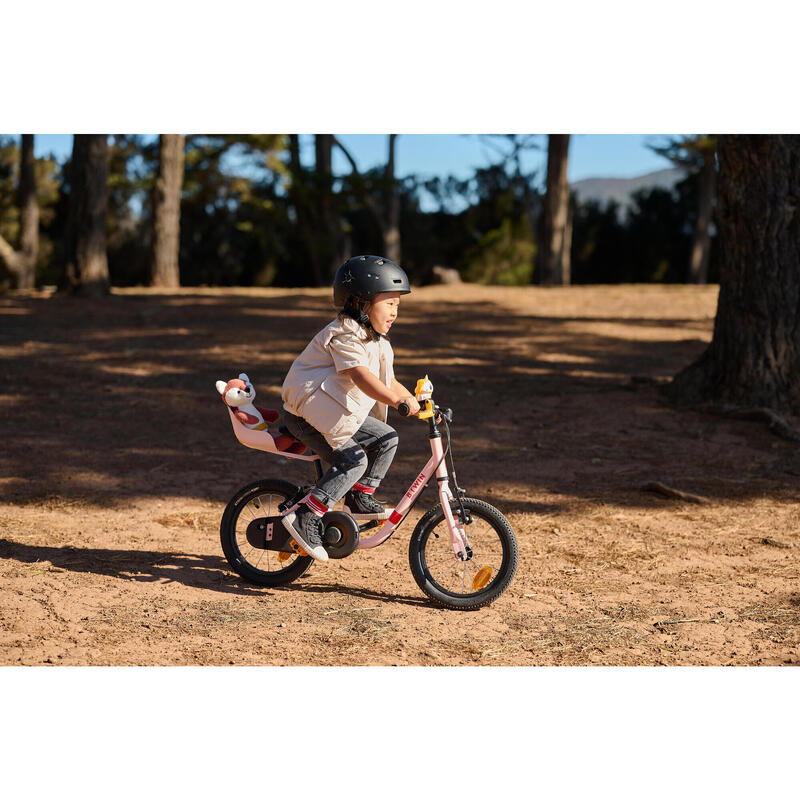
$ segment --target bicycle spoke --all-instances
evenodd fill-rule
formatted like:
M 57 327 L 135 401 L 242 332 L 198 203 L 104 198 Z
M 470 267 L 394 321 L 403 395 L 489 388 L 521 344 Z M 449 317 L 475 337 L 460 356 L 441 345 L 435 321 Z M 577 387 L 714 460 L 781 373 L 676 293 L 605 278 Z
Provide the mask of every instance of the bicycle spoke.
M 221 543 L 226 557 L 233 569 L 248 582 L 264 586 L 278 586 L 287 584 L 306 573 L 311 565 L 311 558 L 299 556 L 293 552 L 283 552 L 273 549 L 277 541 L 282 541 L 285 535 L 281 529 L 273 541 L 265 541 L 265 522 L 280 514 L 279 506 L 297 493 L 300 488 L 286 481 L 266 479 L 243 488 L 228 502 L 220 530 Z
M 503 548 L 497 532 L 491 524 L 486 524 L 474 517 L 476 521 L 470 527 L 468 535 L 473 558 L 462 562 L 453 551 L 448 524 L 443 520 L 429 533 L 424 548 L 424 558 L 427 571 L 435 583 L 450 594 L 466 596 L 473 594 L 472 584 L 479 571 L 484 567 L 489 567 L 493 576 L 499 576 L 503 560 Z M 482 585 L 479 591 L 484 591 L 492 585 L 492 579 L 486 585 Z

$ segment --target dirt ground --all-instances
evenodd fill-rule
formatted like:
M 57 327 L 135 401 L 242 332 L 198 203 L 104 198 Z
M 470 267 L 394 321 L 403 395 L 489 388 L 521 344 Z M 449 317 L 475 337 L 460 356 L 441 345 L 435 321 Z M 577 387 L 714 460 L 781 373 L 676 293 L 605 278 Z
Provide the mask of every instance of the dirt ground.
M 436 499 L 429 488 L 408 521 L 381 547 L 320 565 L 289 587 L 270 590 L 246 584 L 228 567 L 220 547 L 218 526 L 226 501 L 239 487 L 262 476 L 303 480 L 308 466 L 243 448 L 235 439 L 214 383 L 246 371 L 258 390 L 258 405 L 275 407 L 285 370 L 310 337 L 331 319 L 328 292 L 319 290 L 184 290 L 174 293 L 123 290 L 102 301 L 36 295 L 0 297 L 0 663 L 7 665 L 797 665 L 800 639 L 798 498 L 800 451 L 759 423 L 675 410 L 661 400 L 658 386 L 701 353 L 712 335 L 717 287 L 634 286 L 550 288 L 422 287 L 404 300 L 392 335 L 398 378 L 409 387 L 426 372 L 434 383 L 436 401 L 454 408 L 453 446 L 460 485 L 504 511 L 520 540 L 520 566 L 509 590 L 487 609 L 465 613 L 436 608 L 417 588 L 407 563 L 408 538 L 418 517 Z M 430 454 L 423 424 L 391 414 L 402 439 L 398 457 L 378 496 L 392 500 L 401 496 Z M 708 499 L 698 504 L 661 496 L 640 488 L 652 480 Z

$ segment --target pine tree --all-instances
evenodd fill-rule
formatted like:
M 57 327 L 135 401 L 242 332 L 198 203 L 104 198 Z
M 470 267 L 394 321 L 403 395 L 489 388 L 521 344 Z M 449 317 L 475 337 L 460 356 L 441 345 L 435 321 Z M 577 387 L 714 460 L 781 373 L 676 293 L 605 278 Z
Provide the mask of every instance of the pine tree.
M 712 342 L 701 358 L 676 375 L 667 392 L 678 403 L 763 407 L 800 414 L 800 213 L 798 209 L 798 188 L 800 184 L 800 135 L 720 135 L 718 142 L 719 173 L 718 218 L 721 259 L 720 292 Z
M 70 200 L 67 271 L 67 283 L 76 293 L 89 296 L 96 296 L 108 293 L 110 283 L 106 247 L 106 220 L 108 188 L 108 134 L 75 134 L 70 169 Z

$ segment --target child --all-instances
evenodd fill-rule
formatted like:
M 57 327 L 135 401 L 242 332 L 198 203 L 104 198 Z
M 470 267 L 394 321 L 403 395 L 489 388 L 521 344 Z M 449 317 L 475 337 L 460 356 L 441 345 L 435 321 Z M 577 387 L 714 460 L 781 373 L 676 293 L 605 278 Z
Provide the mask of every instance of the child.
M 388 405 L 396 408 L 405 401 L 413 415 L 421 410 L 414 396 L 394 378 L 392 349 L 386 335 L 397 316 L 400 296 L 411 292 L 407 274 L 393 261 L 375 256 L 352 257 L 337 269 L 333 285 L 334 305 L 340 312 L 337 318 L 318 333 L 292 364 L 282 388 L 285 427 L 330 466 L 298 510 L 283 517 L 283 523 L 293 537 L 313 558 L 322 561 L 329 559 L 322 542 L 321 516 L 343 496 L 348 512 L 362 519 L 388 519 L 388 513 L 372 496 L 392 463 L 398 442 L 397 432 L 386 423 Z

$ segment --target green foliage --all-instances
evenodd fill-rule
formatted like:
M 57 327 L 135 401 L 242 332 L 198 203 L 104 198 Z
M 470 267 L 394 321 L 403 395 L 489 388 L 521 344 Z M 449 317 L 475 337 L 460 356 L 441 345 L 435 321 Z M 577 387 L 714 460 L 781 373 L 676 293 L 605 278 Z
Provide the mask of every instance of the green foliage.
M 155 181 L 158 152 L 158 140 L 138 135 L 116 134 L 110 138 L 109 153 L 108 203 L 106 223 L 106 232 L 109 272 L 113 284 L 120 286 L 142 284 L 146 282 L 146 275 L 152 213 L 149 200 Z
M 572 283 L 684 282 L 691 245 L 693 228 L 697 214 L 698 175 L 694 173 L 678 183 L 671 192 L 658 188 L 636 192 L 630 208 L 625 214 L 615 202 L 602 207 L 591 201 L 577 207 L 574 215 L 572 250 Z M 718 280 L 718 255 L 712 239 L 709 280 Z
M 538 144 L 531 136 L 491 136 L 499 161 L 466 179 L 451 177 L 429 180 L 410 175 L 392 182 L 382 167 L 334 179 L 299 161 L 296 136 L 274 135 L 187 135 L 180 229 L 181 282 L 185 285 L 258 285 L 303 286 L 329 282 L 324 260 L 337 242 L 349 253 L 382 252 L 383 240 L 374 209 L 386 209 L 391 189 L 398 189 L 403 264 L 415 284 L 429 282 L 435 264 L 458 269 L 467 281 L 512 285 L 531 283 L 543 199 L 535 174 L 522 174 L 520 153 Z M 692 173 L 671 192 L 656 189 L 639 193 L 625 215 L 616 205 L 583 204 L 573 208 L 572 277 L 577 284 L 649 281 L 683 281 L 697 209 L 698 176 Z M 113 285 L 145 284 L 152 215 L 152 193 L 158 162 L 157 137 L 116 134 L 110 140 L 107 240 L 110 275 Z M 69 161 L 60 167 L 51 160 L 37 160 L 41 222 L 39 283 L 58 283 L 63 270 L 63 244 L 69 211 Z M 12 137 L 0 138 L 0 234 L 16 245 L 18 232 L 16 196 L 19 150 Z M 419 206 L 425 191 L 440 205 L 437 211 L 424 213 Z M 690 158 L 688 143 L 672 144 L 674 158 Z M 716 277 L 716 254 L 712 246 L 711 281 Z
M 292 235 L 286 192 L 290 174 L 283 158 L 287 144 L 286 137 L 278 135 L 187 136 L 184 188 L 181 210 L 181 246 L 182 282 L 187 285 L 271 285 L 279 276 L 289 278 L 291 267 L 291 252 L 287 244 Z
M 650 149 L 670 160 L 674 164 L 690 171 L 695 171 L 701 168 L 705 160 L 714 158 L 717 146 L 716 136 L 707 135 L 694 135 L 678 137 L 667 137 L 666 141 L 659 145 L 649 145 Z
M 509 218 L 505 218 L 498 227 L 486 233 L 468 255 L 468 265 L 463 276 L 469 281 L 486 284 L 515 285 L 525 285 L 530 284 L 533 273 L 536 246 L 526 218 L 515 223 Z
M 18 180 L 19 160 L 19 150 L 13 139 L 9 136 L 0 138 L 0 235 L 13 246 L 17 242 L 19 226 L 19 214 L 16 201 L 16 188 Z
M 36 268 L 36 281 L 39 285 L 57 282 L 58 273 L 53 264 L 59 244 L 49 231 L 54 222 L 57 212 L 61 179 L 61 170 L 56 161 L 50 158 L 38 158 L 36 162 L 35 169 L 40 220 L 39 250 Z M 20 217 L 18 205 L 17 192 L 19 179 L 20 149 L 11 136 L 0 137 L 0 233 L 6 241 L 14 247 L 18 245 Z

